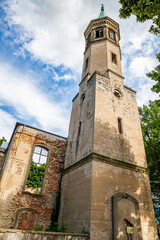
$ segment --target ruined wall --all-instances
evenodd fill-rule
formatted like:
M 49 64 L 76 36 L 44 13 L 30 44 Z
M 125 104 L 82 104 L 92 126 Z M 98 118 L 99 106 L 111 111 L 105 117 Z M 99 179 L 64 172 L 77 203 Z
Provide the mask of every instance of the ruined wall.
M 116 75 L 110 72 L 110 79 L 105 78 L 99 75 L 96 76 L 96 91 L 95 120 L 94 143 L 94 152 L 116 159 L 128 162 L 140 166 L 145 167 L 147 166 L 146 161 L 142 135 L 141 130 L 140 122 L 136 100 L 135 92 L 123 86 L 123 79 Z M 119 133 L 118 124 L 118 118 L 121 118 L 122 123 L 123 133 Z M 119 90 L 122 96 L 120 97 L 115 96 L 114 92 L 115 88 Z
M 128 203 L 126 205 L 127 196 L 120 205 L 116 217 L 117 223 L 122 222 L 118 229 L 118 234 L 114 238 L 114 240 L 119 239 L 127 239 L 126 233 L 125 218 L 129 220 L 134 225 L 133 230 L 134 234 L 132 239 L 139 240 L 155 240 L 157 231 L 156 226 L 151 195 L 151 191 L 149 185 L 149 178 L 148 174 L 140 172 L 136 172 L 125 168 L 111 165 L 98 161 L 93 161 L 92 170 L 92 184 L 91 211 L 91 215 L 90 232 L 92 240 L 108 240 L 112 239 L 112 233 L 113 225 L 112 212 L 117 210 L 113 209 L 112 198 L 115 194 L 120 193 L 124 193 L 129 195 L 136 199 L 139 205 L 138 211 L 136 214 L 133 208 L 133 201 L 130 202 L 130 206 Z M 140 218 L 140 224 L 136 223 L 139 214 Z M 137 233 L 137 229 L 141 229 L 142 235 Z M 125 208 L 125 212 L 123 212 L 123 208 Z M 114 231 L 116 233 L 116 225 Z
M 5 155 L 6 154 L 5 149 L 4 149 L 0 147 L 0 173 L 2 168 L 2 167 Z
M 59 190 L 59 184 L 61 177 L 61 171 L 63 167 L 64 159 L 66 148 L 66 139 L 58 136 L 19 124 L 16 129 L 12 139 L 10 143 L 3 170 L 0 177 L 0 213 L 1 211 L 0 226 L 2 228 L 11 228 L 28 229 L 32 230 L 35 224 L 42 225 L 46 228 L 50 224 L 52 211 L 56 204 L 56 196 Z M 49 153 L 48 162 L 46 166 L 45 173 L 42 190 L 41 194 L 33 194 L 25 191 L 25 185 L 28 175 L 30 169 L 31 159 L 32 154 L 33 150 L 36 145 L 47 147 L 49 149 Z

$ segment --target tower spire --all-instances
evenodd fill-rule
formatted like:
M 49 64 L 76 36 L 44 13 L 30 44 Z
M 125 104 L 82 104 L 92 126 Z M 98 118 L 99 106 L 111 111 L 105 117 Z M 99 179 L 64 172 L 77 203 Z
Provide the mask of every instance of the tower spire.
M 106 14 L 104 10 L 104 4 L 101 4 L 101 11 L 98 18 L 101 18 L 106 16 Z

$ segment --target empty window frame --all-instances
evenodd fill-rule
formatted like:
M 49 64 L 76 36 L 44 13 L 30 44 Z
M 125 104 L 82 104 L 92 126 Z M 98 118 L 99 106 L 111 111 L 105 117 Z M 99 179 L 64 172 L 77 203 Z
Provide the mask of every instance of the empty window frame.
M 111 54 L 111 58 L 113 63 L 117 64 L 117 58 L 116 54 L 112 53 Z
M 96 38 L 100 38 L 103 37 L 103 28 L 100 28 L 96 29 Z
M 123 133 L 123 129 L 122 120 L 121 118 L 118 118 L 118 129 L 119 133 Z
M 25 188 L 25 192 L 29 192 L 35 194 L 39 194 L 41 193 L 44 176 L 46 165 L 48 157 L 49 150 L 47 148 L 40 146 L 35 146 L 34 151 L 32 155 L 32 159 L 29 173 L 26 184 Z
M 109 38 L 113 40 L 114 42 L 116 39 L 115 32 L 111 30 L 109 30 L 108 34 L 109 32 Z

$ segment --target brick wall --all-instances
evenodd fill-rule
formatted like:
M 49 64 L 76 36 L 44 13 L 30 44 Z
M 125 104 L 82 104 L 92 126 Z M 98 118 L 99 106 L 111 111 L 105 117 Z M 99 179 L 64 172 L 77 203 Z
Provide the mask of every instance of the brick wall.
M 66 148 L 66 139 L 62 137 L 49 133 L 44 132 L 21 124 L 17 126 L 9 146 L 4 168 L 3 173 L 1 177 L 0 194 L 0 209 L 1 213 L 0 228 L 16 228 L 20 229 L 33 230 L 35 224 L 42 225 L 46 228 L 50 225 L 52 212 L 56 210 L 56 197 L 59 191 L 59 185 L 61 178 L 61 171 L 63 168 L 64 159 Z M 28 174 L 30 169 L 31 159 L 33 152 L 34 147 L 38 145 L 43 146 L 49 149 L 49 157 L 48 162 L 46 166 L 45 173 L 42 190 L 42 194 L 33 194 L 25 191 L 25 185 Z

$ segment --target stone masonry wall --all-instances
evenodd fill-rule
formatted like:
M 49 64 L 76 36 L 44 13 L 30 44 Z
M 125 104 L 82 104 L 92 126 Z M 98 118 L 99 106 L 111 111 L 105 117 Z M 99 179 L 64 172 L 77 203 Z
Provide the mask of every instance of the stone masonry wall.
M 26 126 L 22 125 L 18 125 L 15 131 L 9 147 L 3 170 L 1 174 L 0 191 L 0 213 L 1 211 L 0 226 L 2 228 L 11 228 L 28 229 L 32 230 L 35 224 L 42 225 L 46 228 L 50 224 L 51 220 L 51 215 L 56 206 L 56 197 L 59 190 L 59 185 L 61 177 L 61 171 L 63 168 L 64 159 L 66 148 L 66 138 L 61 137 Z M 31 158 L 35 145 L 38 145 L 46 147 L 49 149 L 49 153 L 48 162 L 46 166 L 45 173 L 42 190 L 42 194 L 33 194 L 25 192 L 25 185 L 28 175 L 30 168 Z
M 65 233 L 61 233 L 43 232 L 28 231 L 12 230 L 4 230 L 0 229 L 0 239 L 3 240 L 11 240 L 15 239 L 22 240 L 88 240 L 89 238 L 90 237 L 86 234 L 81 234 Z

